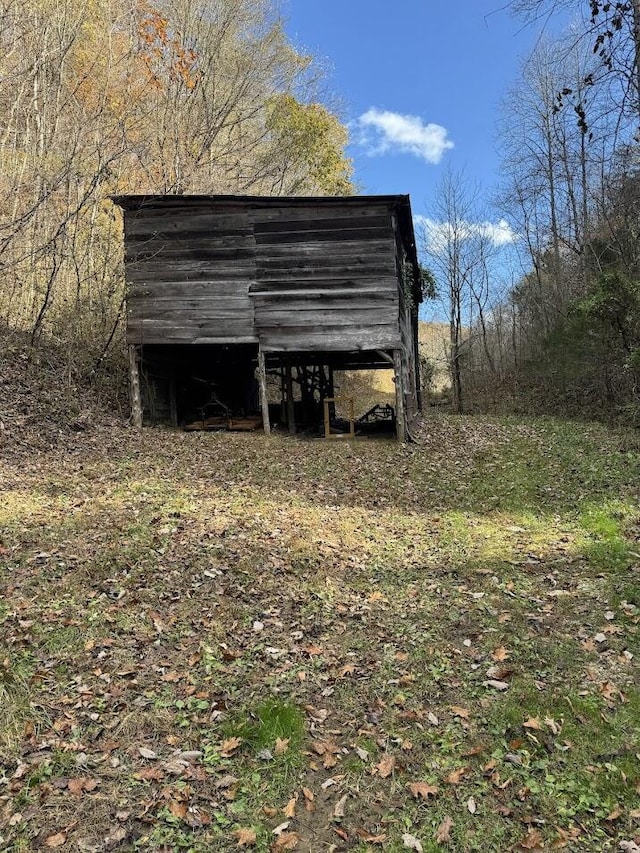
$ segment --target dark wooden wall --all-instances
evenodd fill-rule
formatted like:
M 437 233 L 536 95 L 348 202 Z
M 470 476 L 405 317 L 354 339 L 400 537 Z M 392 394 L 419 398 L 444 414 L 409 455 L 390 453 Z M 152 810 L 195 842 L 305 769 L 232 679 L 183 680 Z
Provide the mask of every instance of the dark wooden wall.
M 127 337 L 130 344 L 201 343 L 259 343 L 264 351 L 332 351 L 392 349 L 402 346 L 399 284 L 392 208 L 388 202 L 351 202 L 347 205 L 327 200 L 320 204 L 256 203 L 176 197 L 125 211 L 125 251 L 128 303 Z
M 254 322 L 261 348 L 267 351 L 332 351 L 386 349 L 400 346 L 398 281 L 396 275 L 395 244 L 391 213 L 387 205 L 366 204 L 347 206 L 338 203 L 319 206 L 258 208 L 251 211 L 256 247 L 256 280 L 249 290 L 254 304 Z
M 256 274 L 253 228 L 246 207 L 222 205 L 209 201 L 186 206 L 180 197 L 171 197 L 158 207 L 142 207 L 125 213 L 125 259 L 127 286 L 127 340 L 136 344 L 212 344 L 256 342 L 252 303 L 249 297 L 249 286 Z

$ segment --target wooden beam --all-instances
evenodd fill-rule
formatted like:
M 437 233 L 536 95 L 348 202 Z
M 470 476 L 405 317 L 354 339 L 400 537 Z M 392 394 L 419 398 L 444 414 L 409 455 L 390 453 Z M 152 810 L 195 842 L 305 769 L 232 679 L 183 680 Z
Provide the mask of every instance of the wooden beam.
M 394 358 L 389 355 L 389 354 L 384 352 L 380 350 L 376 350 L 376 354 L 383 360 L 387 362 L 392 365 L 394 365 Z
M 406 442 L 406 423 L 405 400 L 404 387 L 402 369 L 402 351 L 398 349 L 393 351 L 394 363 L 394 375 L 396 399 L 396 436 L 398 441 L 402 442 Z
M 265 435 L 270 435 L 271 431 L 270 426 L 266 376 L 265 355 L 259 348 L 258 353 L 258 377 L 263 425 Z
M 140 386 L 138 348 L 134 345 L 129 345 L 129 367 L 130 389 L 131 412 L 132 424 L 137 430 L 142 428 L 143 416 Z

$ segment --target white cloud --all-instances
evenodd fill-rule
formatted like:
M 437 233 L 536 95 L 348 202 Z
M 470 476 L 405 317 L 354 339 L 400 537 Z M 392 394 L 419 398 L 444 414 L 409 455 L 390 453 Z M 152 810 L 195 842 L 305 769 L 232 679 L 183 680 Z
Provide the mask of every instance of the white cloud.
M 497 223 L 485 222 L 477 224 L 475 227 L 479 229 L 482 236 L 487 237 L 494 245 L 499 246 L 505 245 L 516 242 L 518 237 L 509 224 L 505 219 L 500 219 Z
M 454 147 L 454 143 L 447 138 L 448 131 L 438 124 L 426 123 L 418 116 L 406 115 L 385 110 L 371 108 L 357 119 L 357 125 L 360 132 L 360 144 L 367 148 L 370 155 L 378 155 L 393 151 L 409 153 L 433 164 L 439 163 L 445 151 Z
M 468 240 L 472 238 L 484 238 L 497 247 L 503 246 L 514 243 L 520 238 L 504 218 L 495 223 L 487 221 L 477 222 L 459 221 L 454 225 L 449 222 L 437 221 L 430 218 L 418 215 L 414 219 L 416 231 L 423 236 L 428 250 L 434 254 L 441 254 L 446 251 L 448 242 L 457 236 L 458 240 Z

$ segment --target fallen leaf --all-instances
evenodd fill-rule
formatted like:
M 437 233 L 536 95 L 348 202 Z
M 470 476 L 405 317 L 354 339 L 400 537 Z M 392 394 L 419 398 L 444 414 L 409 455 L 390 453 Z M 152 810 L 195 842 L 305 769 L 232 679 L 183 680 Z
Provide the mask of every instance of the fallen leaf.
M 448 843 L 450 840 L 450 832 L 453 827 L 453 821 L 450 816 L 446 816 L 440 824 L 436 831 L 434 838 L 437 843 Z
M 490 679 L 503 680 L 510 678 L 514 671 L 512 668 L 503 666 L 492 665 L 486 672 L 486 676 Z
M 286 806 L 283 810 L 284 816 L 288 818 L 294 818 L 295 816 L 296 807 L 298 796 L 296 795 L 289 800 Z
M 169 807 L 169 810 L 172 815 L 180 819 L 185 819 L 187 812 L 187 804 L 183 802 L 179 802 L 175 800 L 171 800 Z
M 376 766 L 377 771 L 381 778 L 388 778 L 393 772 L 396 765 L 396 761 L 395 757 L 389 754 L 385 754 L 381 760 Z
M 464 719 L 468 719 L 470 715 L 470 711 L 463 707 L 455 705 L 449 707 L 454 716 Z
M 80 797 L 84 792 L 93 790 L 97 787 L 98 783 L 97 781 L 89 777 L 72 778 L 68 781 L 67 788 L 74 796 Z
M 404 846 L 409 849 L 417 851 L 417 853 L 423 853 L 423 848 L 421 842 L 414 836 L 408 833 L 403 833 L 402 839 Z
M 186 823 L 192 828 L 197 828 L 211 824 L 211 816 L 205 810 L 196 806 L 188 808 L 185 818 Z
M 519 847 L 525 850 L 542 850 L 544 841 L 540 832 L 536 829 L 530 829 L 524 839 L 519 843 Z
M 506 682 L 502 681 L 493 679 L 489 679 L 482 682 L 483 686 L 487 687 L 491 687 L 496 690 L 501 691 L 507 690 L 510 685 Z
M 138 751 L 141 756 L 146 759 L 156 759 L 158 754 L 154 751 L 146 747 L 139 747 Z
M 618 690 L 614 684 L 610 680 L 602 683 L 599 689 L 600 694 L 608 701 L 612 700 L 618 695 Z
M 45 838 L 45 846 L 52 848 L 56 848 L 61 846 L 65 844 L 67 836 L 64 832 L 60 832 Z
M 365 830 L 361 829 L 356 829 L 355 831 L 359 838 L 363 841 L 372 844 L 383 844 L 386 840 L 386 834 L 381 834 L 375 835 Z
M 425 782 L 415 782 L 411 783 L 407 783 L 407 787 L 416 799 L 421 798 L 427 802 L 430 796 L 436 796 L 439 790 L 438 786 L 432 785 Z
M 467 801 L 466 805 L 468 810 L 471 815 L 475 814 L 477 810 L 477 805 L 475 800 L 472 795 Z
M 275 841 L 272 846 L 272 850 L 282 851 L 283 850 L 294 850 L 298 844 L 299 838 L 298 834 L 294 832 L 287 833 L 282 833 Z
M 277 738 L 276 737 L 276 741 L 274 751 L 276 755 L 282 755 L 286 753 L 289 747 L 290 738 L 285 739 Z
M 605 819 L 606 821 L 611 822 L 619 819 L 623 815 L 623 810 L 620 806 L 616 806 L 607 816 Z
M 344 817 L 346 804 L 348 798 L 348 794 L 345 794 L 336 804 L 333 811 L 333 816 L 336 818 L 340 818 Z
M 158 767 L 147 767 L 133 774 L 134 778 L 149 781 L 158 781 L 165 778 L 165 774 L 163 770 Z
M 337 765 L 337 759 L 335 753 L 327 752 L 323 757 L 323 767 L 326 769 L 331 769 Z
M 523 723 L 523 727 L 533 730 L 541 730 L 542 728 L 539 718 L 535 717 L 530 717 Z
M 116 845 L 125 840 L 127 836 L 127 831 L 125 827 L 116 827 L 104 838 L 104 842 L 107 847 L 111 847 Z
M 507 650 L 504 646 L 499 646 L 492 652 L 491 656 L 494 661 L 499 662 L 506 660 L 509 656 L 509 652 Z
M 238 848 L 239 847 L 250 847 L 255 845 L 257 839 L 256 832 L 251 828 L 240 828 L 234 832 Z
M 459 784 L 461 780 L 469 771 L 469 767 L 461 767 L 449 773 L 445 779 L 446 782 L 450 784 Z
M 221 750 L 220 755 L 223 757 L 229 757 L 238 749 L 242 742 L 242 738 L 238 737 L 231 737 L 231 738 L 224 740 L 221 745 Z
M 554 735 L 560 734 L 562 726 L 553 719 L 549 717 L 545 717 L 544 722 L 545 726 L 546 726 L 551 730 Z

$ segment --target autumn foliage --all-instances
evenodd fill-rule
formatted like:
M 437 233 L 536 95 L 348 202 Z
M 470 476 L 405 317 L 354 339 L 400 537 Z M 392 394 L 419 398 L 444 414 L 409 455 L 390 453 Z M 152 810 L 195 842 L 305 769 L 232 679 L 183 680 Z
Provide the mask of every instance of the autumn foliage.
M 4 121 L 0 135 L 0 318 L 13 327 L 29 330 L 34 345 L 44 332 L 65 344 L 71 368 L 98 368 L 115 352 L 122 333 L 123 295 L 121 221 L 108 196 L 125 193 L 180 193 L 331 194 L 350 192 L 350 162 L 345 158 L 346 130 L 316 96 L 318 76 L 311 58 L 294 50 L 270 1 L 222 0 L 212 5 L 195 0 L 117 2 L 64 0 L 1 0 L 0 104 Z

